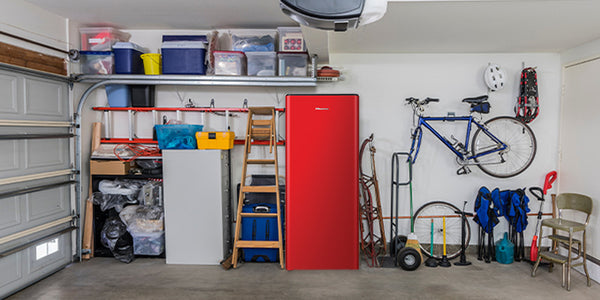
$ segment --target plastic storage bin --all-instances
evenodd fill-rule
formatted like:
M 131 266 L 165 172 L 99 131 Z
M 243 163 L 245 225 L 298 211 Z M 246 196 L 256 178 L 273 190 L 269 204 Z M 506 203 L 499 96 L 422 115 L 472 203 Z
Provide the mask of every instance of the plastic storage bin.
M 246 57 L 244 53 L 240 51 L 214 51 L 215 75 L 246 75 Z
M 162 74 L 179 74 L 204 75 L 206 71 L 204 62 L 206 51 L 204 42 L 192 41 L 171 41 L 167 42 L 164 42 L 161 47 L 162 55 Z
M 81 70 L 83 74 L 99 74 L 104 75 L 109 74 L 113 74 L 114 64 L 114 54 L 110 51 L 80 51 L 81 56 L 80 60 Z
M 114 56 L 115 64 L 115 74 L 144 74 L 144 67 L 141 55 L 148 51 L 147 50 L 136 44 L 128 42 L 117 42 L 113 47 Z
M 307 76 L 308 72 L 308 54 L 305 52 L 277 52 L 278 60 L 279 76 Z
M 137 232 L 132 234 L 133 239 L 134 255 L 146 255 L 157 256 L 163 253 L 165 246 L 165 240 L 164 231 L 157 232 L 141 233 Z
M 177 41 L 197 41 L 201 42 L 208 43 L 208 37 L 205 35 L 163 35 L 162 38 L 162 42 Z
M 245 52 L 254 51 L 276 51 L 276 30 L 267 30 L 239 29 L 237 30 L 230 30 L 231 44 L 231 49 L 234 51 L 241 51 Z
M 108 103 L 110 107 L 127 107 L 131 106 L 131 92 L 129 86 L 125 85 L 106 85 L 105 88 L 107 95 Z
M 224 132 L 197 132 L 196 135 L 198 149 L 218 149 L 227 150 L 233 148 L 235 134 L 231 131 L 226 131 Z
M 276 76 L 277 57 L 276 52 L 246 52 L 245 54 L 247 58 L 247 74 L 250 76 Z
M 79 30 L 81 37 L 81 51 L 110 51 L 112 46 L 117 42 L 122 41 L 128 41 L 130 36 L 129 34 L 120 31 L 111 27 L 90 27 L 86 28 L 80 28 Z
M 202 131 L 204 125 L 171 124 L 173 125 L 155 125 L 158 143 L 160 149 L 197 149 L 196 133 Z
M 291 51 L 300 52 L 306 52 L 306 47 L 302 32 L 300 27 L 278 27 L 279 47 L 279 51 L 284 51 L 293 52 Z
M 155 107 L 155 85 L 130 85 L 131 95 L 131 107 Z

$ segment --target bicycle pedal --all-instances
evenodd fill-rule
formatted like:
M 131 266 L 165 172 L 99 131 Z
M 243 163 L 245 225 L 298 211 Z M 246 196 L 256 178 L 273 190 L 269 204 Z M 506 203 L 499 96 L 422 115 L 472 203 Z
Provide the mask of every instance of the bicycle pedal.
M 456 171 L 457 175 L 465 175 L 471 173 L 471 171 L 469 167 L 465 166 L 464 166 L 460 168 Z

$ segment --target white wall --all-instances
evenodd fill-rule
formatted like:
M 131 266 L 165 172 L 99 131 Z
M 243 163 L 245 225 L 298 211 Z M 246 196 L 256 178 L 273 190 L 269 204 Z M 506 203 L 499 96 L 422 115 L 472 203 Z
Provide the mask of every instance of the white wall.
M 468 113 L 468 105 L 460 102 L 461 98 L 486 94 L 487 90 L 483 78 L 483 71 L 489 62 L 497 63 L 505 69 L 509 81 L 504 89 L 490 94 L 491 112 L 485 119 L 500 115 L 514 115 L 513 109 L 518 93 L 519 77 L 523 62 L 528 66 L 537 66 L 539 80 L 541 113 L 530 125 L 537 138 L 537 154 L 531 166 L 523 173 L 513 178 L 501 179 L 490 177 L 474 166 L 471 174 L 459 176 L 455 173 L 458 168 L 454 156 L 428 132 L 424 132 L 420 154 L 413 168 L 414 172 L 413 196 L 415 209 L 432 200 L 445 200 L 462 208 L 463 201 L 468 201 L 467 208 L 472 211 L 475 198 L 479 187 L 486 186 L 490 188 L 511 189 L 543 185 L 545 173 L 557 169 L 558 123 L 560 92 L 560 62 L 558 54 L 383 54 L 371 55 L 349 54 L 335 54 L 330 57 L 330 64 L 343 67 L 346 80 L 332 85 L 325 92 L 334 93 L 356 93 L 360 95 L 360 130 L 361 140 L 374 132 L 375 139 L 377 168 L 384 216 L 389 216 L 391 157 L 393 152 L 408 151 L 410 147 L 410 134 L 412 126 L 412 112 L 403 99 L 413 96 L 418 98 L 431 97 L 440 98 L 440 102 L 428 105 L 427 115 L 445 115 L 450 111 L 459 115 Z M 408 189 L 400 198 L 400 215 L 408 215 L 409 207 Z M 535 217 L 529 217 L 530 224 L 525 233 L 525 240 L 530 241 L 535 225 Z M 501 232 L 507 231 L 507 224 L 504 219 L 497 227 L 496 239 L 500 238 Z M 533 213 L 538 211 L 539 202 L 531 196 L 530 207 Z M 409 221 L 402 224 L 400 232 L 408 233 Z M 546 205 L 544 211 L 551 212 L 550 205 Z M 451 128 L 452 123 L 440 124 Z M 472 223 L 472 234 L 476 229 Z M 478 242 L 473 238 L 471 243 Z
M 597 112 L 600 108 L 600 103 L 596 95 L 600 61 L 592 59 L 600 57 L 600 39 L 570 49 L 560 54 L 563 68 L 564 86 L 561 115 L 559 175 L 564 179 L 559 181 L 559 192 L 572 192 L 584 194 L 592 197 L 594 207 L 590 221 L 587 235 L 588 253 L 596 258 L 600 258 L 600 240 L 597 235 L 600 228 L 600 202 L 600 193 L 597 188 L 597 167 L 600 162 L 595 151 L 600 145 L 597 140 L 587 137 L 595 135 L 599 124 Z M 588 263 L 591 276 L 596 280 L 600 280 L 600 266 Z

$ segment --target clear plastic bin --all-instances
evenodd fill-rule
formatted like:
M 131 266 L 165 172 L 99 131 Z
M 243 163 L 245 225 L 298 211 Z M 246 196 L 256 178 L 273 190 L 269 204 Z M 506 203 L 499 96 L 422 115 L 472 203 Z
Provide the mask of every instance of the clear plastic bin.
M 165 240 L 164 231 L 159 232 L 155 232 L 143 233 L 135 232 L 131 233 L 133 240 L 134 255 L 146 255 L 157 256 L 163 253 L 165 246 Z
M 279 51 L 294 52 L 303 52 L 307 51 L 305 43 L 302 32 L 300 27 L 278 27 L 279 47 Z
M 277 30 L 240 29 L 236 30 L 230 30 L 230 38 L 231 48 L 227 48 L 236 51 L 248 52 L 255 51 L 271 52 L 277 50 L 276 38 Z
M 129 40 L 130 34 L 126 33 L 111 27 L 90 27 L 86 28 L 80 28 L 79 30 L 81 37 L 81 51 L 110 51 L 112 46 L 117 42 L 121 41 L 125 42 Z
M 291 76 L 306 77 L 308 73 L 308 54 L 305 52 L 278 52 L 277 54 L 278 58 L 279 76 Z
M 276 76 L 277 57 L 276 52 L 246 52 L 247 62 L 247 74 L 250 76 Z
M 214 51 L 215 69 L 215 75 L 246 75 L 246 57 L 244 52 L 238 51 Z
M 80 62 L 82 74 L 101 74 L 99 75 L 113 74 L 114 64 L 114 54 L 110 51 L 80 51 L 81 57 Z

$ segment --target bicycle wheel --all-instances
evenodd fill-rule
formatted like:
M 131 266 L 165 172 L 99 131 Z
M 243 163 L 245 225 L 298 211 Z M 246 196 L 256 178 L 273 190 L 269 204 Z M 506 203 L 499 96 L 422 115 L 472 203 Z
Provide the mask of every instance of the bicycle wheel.
M 485 126 L 490 133 L 508 146 L 505 150 L 494 152 L 474 159 L 480 169 L 488 175 L 500 178 L 505 178 L 515 176 L 521 173 L 531 165 L 536 153 L 536 139 L 533 132 L 528 125 L 512 117 L 503 116 L 497 117 L 485 122 Z M 485 132 L 481 129 L 478 129 L 473 136 L 472 145 L 472 151 L 475 156 L 479 154 L 493 149 L 497 147 L 497 143 Z
M 426 204 L 419 208 L 413 217 L 414 223 L 414 231 L 419 242 L 422 253 L 430 257 L 441 259 L 443 255 L 444 223 L 445 216 L 446 238 L 446 246 L 447 258 L 451 259 L 456 257 L 460 254 L 462 237 L 462 224 L 460 210 L 455 206 L 449 203 L 442 201 L 433 201 Z M 468 222 L 465 223 L 465 245 L 468 246 L 470 239 L 470 227 Z M 432 238 L 432 222 L 433 224 L 433 241 Z M 430 249 L 433 242 L 433 251 Z

